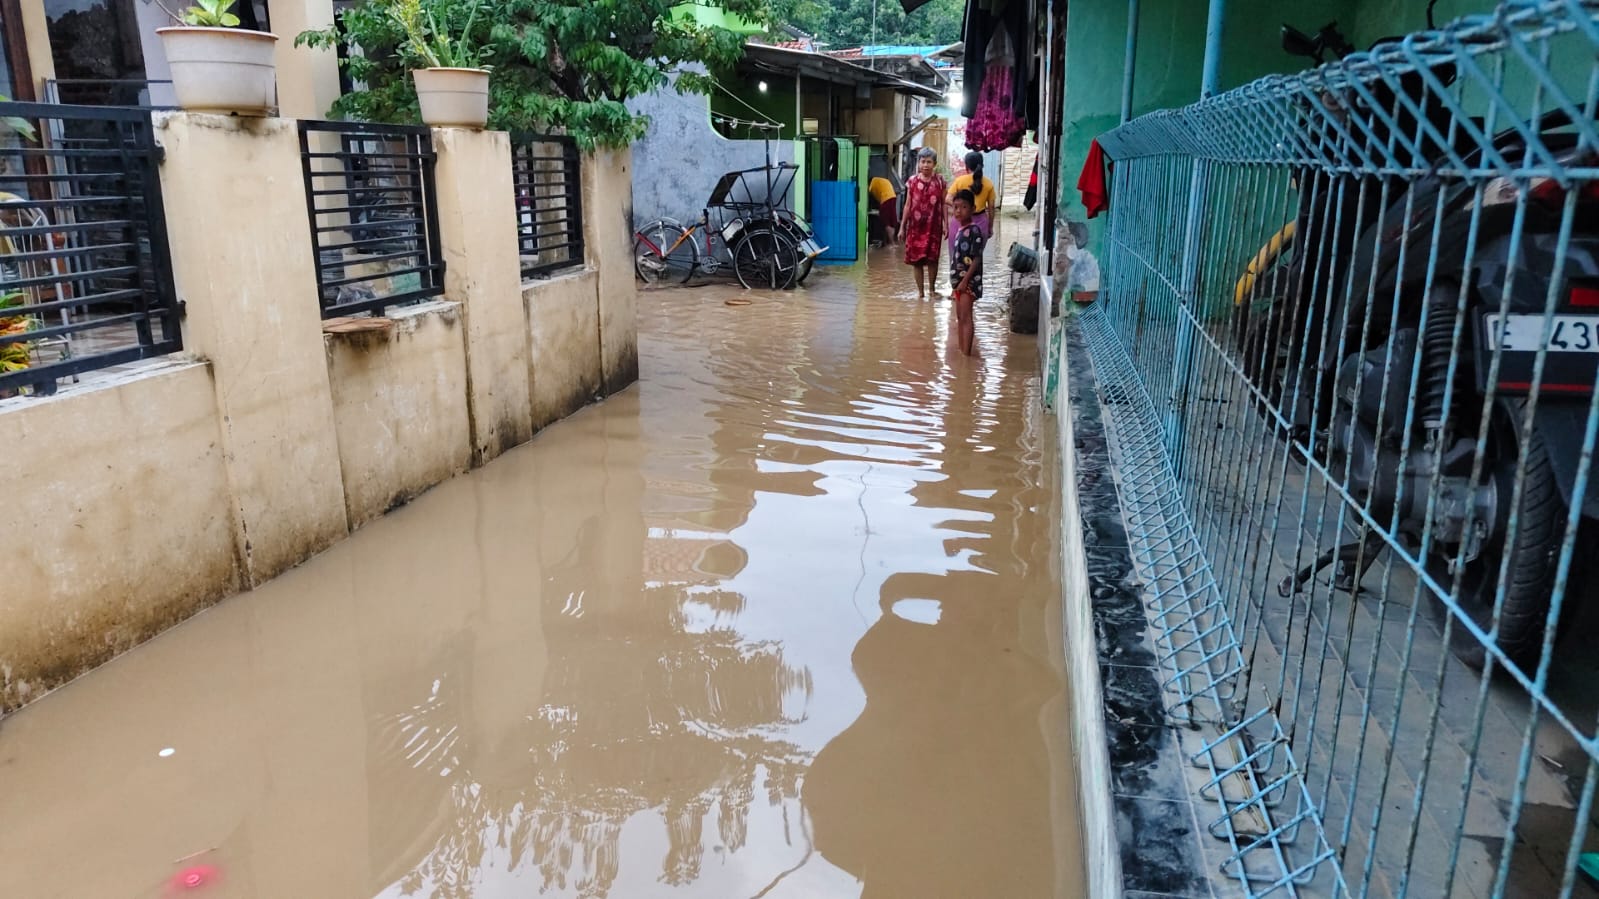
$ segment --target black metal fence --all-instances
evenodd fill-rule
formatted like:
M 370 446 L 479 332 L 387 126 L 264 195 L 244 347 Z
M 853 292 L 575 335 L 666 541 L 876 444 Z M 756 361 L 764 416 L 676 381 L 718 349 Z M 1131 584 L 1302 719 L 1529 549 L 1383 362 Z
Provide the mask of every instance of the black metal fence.
M 0 103 L 0 288 L 0 396 L 53 394 L 60 379 L 181 350 L 179 307 L 174 290 L 158 169 L 160 156 L 147 110 L 29 103 Z
M 383 309 L 441 295 L 444 291 L 444 265 L 439 237 L 434 168 L 436 159 L 430 131 L 427 127 L 302 120 L 299 124 L 305 186 L 313 245 L 316 254 L 320 302 L 324 319 L 363 313 L 381 314 Z
M 44 102 L 94 106 L 139 107 L 150 109 L 176 109 L 171 80 L 78 78 L 46 80 Z
M 541 276 L 560 269 L 584 264 L 581 173 L 581 158 L 575 141 L 567 136 L 514 135 L 512 141 L 513 175 L 517 201 L 517 224 L 522 274 L 526 277 Z

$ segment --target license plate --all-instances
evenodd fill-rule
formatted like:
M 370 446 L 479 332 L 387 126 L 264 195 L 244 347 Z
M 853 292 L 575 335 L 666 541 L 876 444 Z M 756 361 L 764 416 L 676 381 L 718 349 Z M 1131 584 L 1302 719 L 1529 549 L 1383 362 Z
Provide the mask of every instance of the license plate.
M 1538 314 L 1490 314 L 1485 317 L 1490 349 L 1496 346 L 1507 352 L 1536 352 L 1545 345 L 1550 353 L 1570 353 L 1599 354 L 1599 316 L 1566 314 L 1556 315 L 1546 343 L 1544 339 L 1545 327 L 1545 316 Z
M 825 252 L 827 248 L 821 247 L 815 239 L 808 239 L 799 244 L 799 248 L 802 254 L 807 258 L 814 258 Z
M 1488 390 L 1488 373 L 1498 371 L 1494 389 L 1502 395 L 1529 395 L 1536 379 L 1540 385 L 1540 391 L 1546 395 L 1585 396 L 1592 392 L 1596 372 L 1599 368 L 1599 315 L 1563 314 L 1553 316 L 1548 339 L 1544 340 L 1545 316 L 1538 314 L 1507 314 L 1483 314 L 1481 338 L 1477 343 L 1477 381 L 1480 390 Z M 1547 347 L 1541 377 L 1535 378 L 1539 349 Z M 1494 357 L 1497 348 L 1497 366 Z

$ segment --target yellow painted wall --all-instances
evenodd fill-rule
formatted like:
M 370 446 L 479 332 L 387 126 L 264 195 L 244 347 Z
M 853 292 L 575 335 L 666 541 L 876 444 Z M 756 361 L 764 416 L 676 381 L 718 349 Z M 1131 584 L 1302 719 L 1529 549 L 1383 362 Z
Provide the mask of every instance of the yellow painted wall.
M 429 488 L 472 467 L 470 421 L 463 398 L 468 392 L 464 320 L 460 303 L 433 302 L 389 311 L 392 329 L 324 335 L 348 520 L 351 531 Z
M 626 150 L 618 152 L 599 152 L 586 159 L 583 189 L 585 214 L 584 227 L 588 264 L 599 274 L 601 360 L 605 393 L 615 393 L 638 379 L 636 304 L 636 282 L 632 263 L 631 154 Z
M 533 431 L 529 397 L 527 328 L 521 298 L 521 277 L 510 144 L 506 133 L 441 127 L 433 130 L 437 154 L 438 207 L 446 273 L 446 296 L 464 305 L 464 325 L 468 332 L 468 399 L 475 461 L 480 464 L 529 439 Z
M 145 362 L 132 375 L 90 375 L 53 397 L 0 400 L 0 444 L 7 448 L 0 489 L 22 536 L 0 560 L 0 712 L 16 708 L 226 596 L 283 573 L 393 506 L 513 445 L 601 394 L 621 390 L 638 376 L 626 153 L 584 158 L 583 179 L 586 264 L 575 271 L 523 284 L 519 275 L 507 137 L 495 132 L 438 129 L 440 236 L 448 258 L 444 301 L 388 311 L 394 328 L 360 335 L 324 335 L 317 295 L 295 121 L 160 112 L 156 132 L 166 151 L 161 173 L 178 294 L 185 302 L 185 358 Z
M 66 391 L 53 398 L 0 400 L 0 445 L 5 447 L 5 464 L 0 467 L 0 496 L 5 496 L 6 548 L 0 561 L 0 709 L 17 706 L 146 639 L 243 585 L 242 551 L 231 509 L 215 393 L 208 365 L 166 361 L 97 389 Z
M 162 186 L 177 294 L 186 304 L 183 333 L 185 349 L 211 361 L 223 420 L 222 447 L 230 461 L 230 485 L 237 518 L 248 535 L 245 557 L 250 583 L 261 583 L 346 535 L 347 527 L 328 373 L 323 351 L 315 266 L 306 210 L 297 128 L 293 120 L 158 112 L 155 132 L 166 153 L 162 168 Z
M 598 274 L 592 270 L 524 284 L 523 295 L 531 342 L 533 424 L 539 429 L 567 415 L 591 401 L 601 391 L 602 379 L 599 333 Z

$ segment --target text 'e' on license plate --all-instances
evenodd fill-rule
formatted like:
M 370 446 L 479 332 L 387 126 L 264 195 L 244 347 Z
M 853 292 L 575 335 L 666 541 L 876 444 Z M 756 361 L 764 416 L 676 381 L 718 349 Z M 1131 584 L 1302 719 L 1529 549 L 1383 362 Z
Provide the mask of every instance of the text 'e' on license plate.
M 1489 339 L 1497 338 L 1497 346 L 1504 351 L 1517 352 L 1534 352 L 1546 345 L 1550 353 L 1599 353 L 1599 316 L 1565 314 L 1553 316 L 1553 325 L 1545 342 L 1545 316 L 1538 314 L 1490 314 L 1485 317 Z
M 1496 389 L 1503 394 L 1525 395 L 1531 392 L 1538 351 L 1547 347 L 1539 389 L 1542 393 L 1567 396 L 1586 395 L 1592 391 L 1596 372 L 1599 368 L 1599 314 L 1556 314 L 1549 320 L 1542 314 L 1515 313 L 1503 315 L 1492 313 L 1482 317 L 1483 331 L 1478 357 L 1479 389 L 1486 389 L 1486 378 L 1492 365 L 1492 354 L 1497 348 L 1500 352 Z M 1549 327 L 1545 338 L 1546 320 Z

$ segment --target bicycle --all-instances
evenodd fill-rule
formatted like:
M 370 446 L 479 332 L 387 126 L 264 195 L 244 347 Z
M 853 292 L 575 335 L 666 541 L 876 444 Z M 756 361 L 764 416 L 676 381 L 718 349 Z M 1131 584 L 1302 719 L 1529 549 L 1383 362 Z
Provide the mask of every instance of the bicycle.
M 732 219 L 718 229 L 711 229 L 709 210 L 704 210 L 698 222 L 689 227 L 668 219 L 655 220 L 636 231 L 634 252 L 636 274 L 647 284 L 675 282 L 687 283 L 697 271 L 715 275 L 727 263 L 715 247 L 719 240 L 739 281 L 746 289 L 764 288 L 782 290 L 793 286 L 803 262 L 808 262 L 815 255 L 802 253 L 799 245 L 784 229 L 761 224 L 747 224 L 741 219 Z M 702 257 L 696 236 L 703 231 L 705 248 Z

